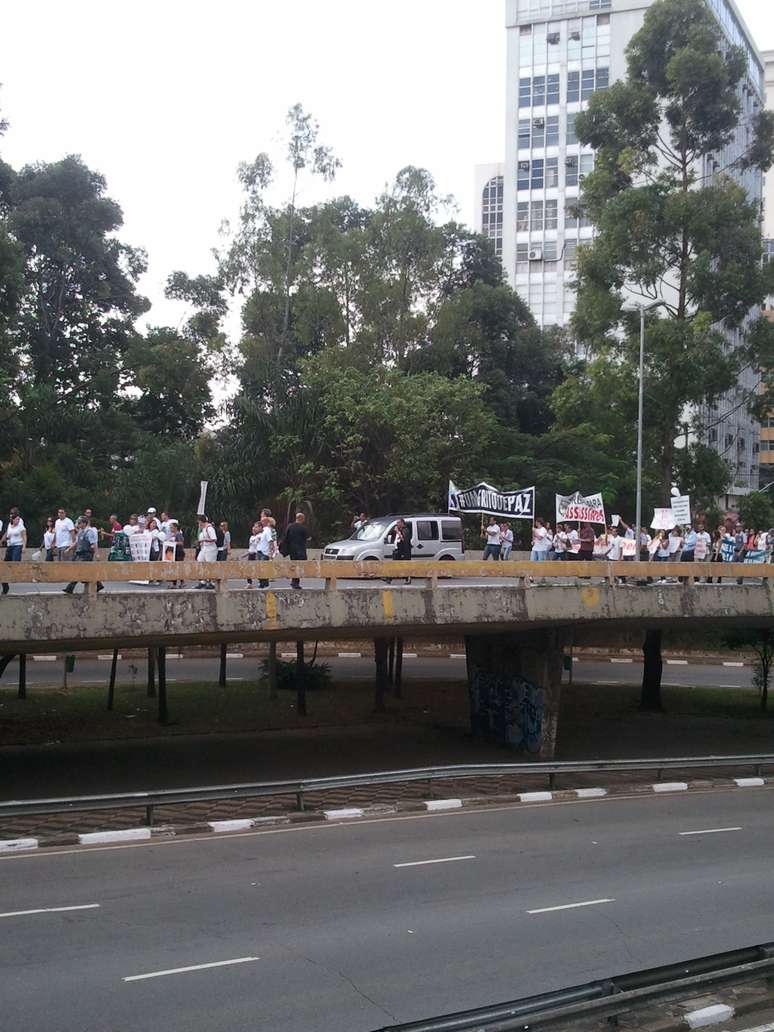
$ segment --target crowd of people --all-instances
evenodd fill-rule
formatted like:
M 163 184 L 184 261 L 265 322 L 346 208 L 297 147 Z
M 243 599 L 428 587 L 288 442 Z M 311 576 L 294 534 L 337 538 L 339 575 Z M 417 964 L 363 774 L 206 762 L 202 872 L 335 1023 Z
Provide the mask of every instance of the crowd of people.
M 158 513 L 155 507 L 150 507 L 143 513 L 132 513 L 124 524 L 115 513 L 109 516 L 107 528 L 95 527 L 93 512 L 88 508 L 74 521 L 63 507 L 58 509 L 56 517 L 47 517 L 40 545 L 32 559 L 48 561 L 95 561 L 100 543 L 109 548 L 109 560 L 116 561 L 135 559 L 181 561 L 187 558 L 185 538 L 178 520 L 165 512 Z M 262 509 L 252 528 L 246 553 L 239 557 L 258 562 L 273 559 L 279 554 L 298 561 L 306 560 L 309 535 L 304 513 L 298 511 L 280 541 L 277 534 L 276 522 L 269 509 Z M 206 514 L 199 514 L 191 542 L 196 560 L 204 563 L 226 561 L 232 557 L 232 537 L 227 520 L 213 523 Z M 25 548 L 30 547 L 27 530 L 18 508 L 12 508 L 5 524 L 0 519 L 0 547 L 5 546 L 5 562 L 20 562 Z M 212 580 L 200 580 L 195 588 L 215 588 Z M 70 582 L 63 590 L 70 595 L 74 593 L 77 582 Z M 258 580 L 260 588 L 268 587 L 269 580 L 261 576 Z M 183 587 L 184 581 L 170 581 L 170 587 Z M 290 581 L 294 589 L 301 589 L 300 579 Z M 2 582 L 2 594 L 8 594 L 9 584 Z M 256 587 L 251 577 L 246 583 L 249 588 Z M 98 582 L 97 591 L 104 587 Z
M 581 561 L 586 560 L 670 562 L 759 563 L 774 561 L 774 528 L 759 530 L 728 522 L 710 532 L 700 520 L 691 525 L 652 531 L 640 526 L 639 533 L 619 516 L 598 534 L 590 522 L 552 524 L 538 517 L 533 523 L 530 557 L 532 561 Z M 110 547 L 110 560 L 137 559 L 183 561 L 186 557 L 186 542 L 178 520 L 152 506 L 143 513 L 132 513 L 125 524 L 114 514 L 110 514 L 107 529 L 95 527 L 92 509 L 87 509 L 74 522 L 63 507 L 58 509 L 56 517 L 48 517 L 38 551 L 32 557 L 49 561 L 94 561 L 100 543 Z M 238 557 L 256 562 L 269 561 L 281 555 L 297 561 L 305 560 L 310 537 L 304 513 L 298 512 L 279 540 L 273 513 L 264 507 L 251 529 L 246 553 Z M 213 522 L 204 514 L 199 514 L 191 542 L 197 561 L 206 563 L 232 559 L 232 535 L 227 521 Z M 514 544 L 514 533 L 509 522 L 491 516 L 480 532 L 484 543 L 484 560 L 509 560 Z M 30 547 L 27 529 L 18 508 L 13 507 L 4 523 L 0 519 L 0 547 L 5 546 L 5 562 L 20 562 L 25 548 Z M 411 560 L 411 538 L 404 520 L 399 520 L 393 531 L 394 559 Z M 355 531 L 369 522 L 363 513 L 351 521 Z M 213 580 L 199 580 L 196 588 L 214 588 Z M 266 576 L 257 576 L 260 589 L 270 585 Z M 62 589 L 72 595 L 76 581 Z M 132 539 L 143 544 L 143 550 L 133 548 Z M 183 580 L 169 582 L 172 587 L 183 587 Z M 301 589 L 300 580 L 292 579 L 292 588 Z M 2 582 L 2 594 L 8 594 L 9 585 Z M 254 588 L 254 578 L 247 578 L 247 587 Z

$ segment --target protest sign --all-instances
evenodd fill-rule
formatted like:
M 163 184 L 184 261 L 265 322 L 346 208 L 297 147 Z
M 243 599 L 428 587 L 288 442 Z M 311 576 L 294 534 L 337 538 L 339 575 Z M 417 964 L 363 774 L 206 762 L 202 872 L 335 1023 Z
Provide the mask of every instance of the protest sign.
M 651 524 L 651 529 L 662 530 L 672 530 L 676 525 L 674 514 L 671 508 L 660 508 L 654 510 L 654 515 Z
M 690 496 L 676 496 L 671 498 L 671 508 L 676 525 L 681 525 L 685 526 L 690 525 L 691 521 L 690 504 Z
M 572 521 L 586 522 L 596 524 L 606 525 L 603 499 L 601 493 L 585 496 L 576 491 L 573 495 L 566 496 L 556 495 L 556 523 Z
M 197 515 L 206 513 L 206 500 L 208 485 L 208 481 L 200 481 L 200 496 L 197 510 Z
M 625 539 L 622 543 L 622 556 L 625 558 L 635 558 L 637 553 L 637 547 L 635 539 Z
M 531 487 L 526 489 L 502 492 L 483 481 L 474 487 L 463 490 L 457 489 L 453 482 L 449 480 L 448 503 L 448 512 L 484 514 L 517 519 L 534 520 L 535 508 L 535 488 Z

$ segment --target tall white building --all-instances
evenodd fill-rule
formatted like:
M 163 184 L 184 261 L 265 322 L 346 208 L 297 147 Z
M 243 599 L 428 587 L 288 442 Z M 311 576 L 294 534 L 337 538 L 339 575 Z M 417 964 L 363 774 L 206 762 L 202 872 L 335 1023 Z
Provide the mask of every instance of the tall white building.
M 594 152 L 579 144 L 575 133 L 575 116 L 586 107 L 591 94 L 626 76 L 626 46 L 641 25 L 652 0 L 506 0 L 507 68 L 505 164 L 476 167 L 476 229 L 495 239 L 509 282 L 526 301 L 540 326 L 567 325 L 575 304 L 574 282 L 577 246 L 593 236 L 592 224 L 574 213 L 584 175 L 594 168 Z M 728 166 L 743 152 L 750 138 L 750 119 L 764 102 L 764 70 L 760 57 L 733 0 L 706 0 L 730 43 L 743 47 L 748 57 L 748 76 L 741 90 L 743 113 L 734 141 L 707 162 L 702 174 L 731 173 L 741 181 L 753 200 L 762 201 L 762 176 L 756 172 L 741 173 Z M 744 399 L 755 386 L 755 370 L 743 373 L 738 388 L 716 405 L 700 413 L 704 439 L 725 456 L 735 470 L 734 480 L 742 492 L 757 487 L 758 427 L 747 414 Z

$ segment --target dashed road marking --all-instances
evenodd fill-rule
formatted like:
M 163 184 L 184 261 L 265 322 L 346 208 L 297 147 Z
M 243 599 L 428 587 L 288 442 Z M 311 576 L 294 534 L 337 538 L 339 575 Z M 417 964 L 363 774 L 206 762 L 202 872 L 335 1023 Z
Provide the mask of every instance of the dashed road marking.
M 529 910 L 526 913 L 533 915 L 586 907 L 615 902 L 615 898 L 603 898 L 588 901 L 584 901 L 570 904 L 560 905 Z
M 125 982 L 131 982 L 184 973 L 252 962 L 260 960 L 260 958 L 255 956 L 248 956 L 230 960 L 220 961 L 163 970 L 125 977 L 121 980 Z

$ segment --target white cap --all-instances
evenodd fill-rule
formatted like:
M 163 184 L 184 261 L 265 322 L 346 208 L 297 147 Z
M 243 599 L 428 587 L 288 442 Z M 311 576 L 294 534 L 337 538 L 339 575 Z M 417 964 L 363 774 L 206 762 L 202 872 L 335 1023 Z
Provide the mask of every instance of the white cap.
M 168 518 L 167 522 L 170 524 L 173 524 L 177 526 L 179 525 L 178 520 L 174 518 Z
M 149 507 L 147 510 L 147 514 L 151 514 L 155 515 L 157 511 L 155 507 Z

